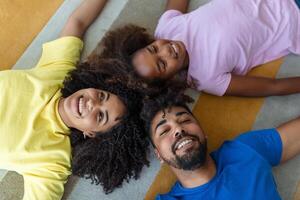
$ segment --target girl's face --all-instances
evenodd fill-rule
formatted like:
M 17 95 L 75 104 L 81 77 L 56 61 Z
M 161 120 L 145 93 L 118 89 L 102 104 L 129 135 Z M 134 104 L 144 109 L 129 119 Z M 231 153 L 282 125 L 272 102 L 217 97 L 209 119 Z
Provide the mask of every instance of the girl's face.
M 188 66 L 188 55 L 185 47 L 183 43 L 179 41 L 163 40 L 157 40 L 144 48 L 139 50 L 134 54 L 132 62 L 136 72 L 142 77 L 149 80 L 157 78 L 160 79 L 166 79 L 170 78 L 178 72 Z
M 125 114 L 126 108 L 122 101 L 115 95 L 106 91 L 92 88 L 83 89 L 76 92 L 66 98 L 62 98 L 59 102 L 59 113 L 61 117 L 64 122 L 68 127 L 77 129 L 85 133 L 90 137 L 95 137 L 97 132 L 106 132 L 114 126 L 119 122 L 121 117 Z

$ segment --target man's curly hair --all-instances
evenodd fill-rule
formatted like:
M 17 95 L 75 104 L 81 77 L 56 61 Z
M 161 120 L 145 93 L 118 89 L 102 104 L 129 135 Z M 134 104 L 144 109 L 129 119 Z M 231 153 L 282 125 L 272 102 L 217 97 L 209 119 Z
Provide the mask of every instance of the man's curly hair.
M 186 79 L 186 70 L 179 73 L 173 78 L 170 80 L 155 79 L 151 80 L 147 80 L 139 76 L 136 72 L 132 64 L 132 60 L 134 53 L 143 48 L 149 45 L 155 41 L 154 37 L 149 34 L 145 28 L 131 24 L 129 24 L 110 31 L 108 31 L 105 35 L 101 41 L 93 52 L 88 58 L 88 62 L 92 62 L 99 59 L 108 58 L 115 58 L 120 60 L 126 63 L 126 68 L 123 69 L 128 77 L 128 87 L 138 90 L 141 90 L 145 92 L 150 95 L 156 95 L 160 93 L 160 91 L 168 87 L 170 87 L 174 84 L 183 86 L 181 88 L 187 88 Z
M 75 70 L 71 71 L 65 80 L 61 91 L 64 98 L 69 96 L 79 90 L 87 88 L 92 88 L 104 90 L 112 93 L 118 96 L 127 108 L 126 114 L 121 118 L 120 122 L 107 132 L 98 133 L 95 138 L 90 138 L 84 139 L 82 132 L 72 127 L 70 136 L 72 149 L 72 174 L 91 179 L 93 183 L 102 185 L 103 189 L 106 194 L 111 192 L 116 188 L 121 186 L 124 180 L 128 182 L 131 177 L 137 179 L 144 165 L 149 165 L 147 158 L 147 151 L 149 142 L 147 141 L 143 123 L 139 116 L 140 111 L 142 107 L 142 100 L 144 95 L 126 87 L 122 82 L 120 77 L 124 74 L 117 69 L 122 69 L 123 62 L 111 59 L 105 59 L 93 64 L 87 63 L 81 63 Z
M 148 137 L 152 145 L 155 147 L 152 140 L 151 135 L 151 127 L 152 121 L 155 116 L 159 111 L 163 111 L 170 108 L 174 106 L 182 107 L 186 109 L 187 111 L 193 115 L 192 112 L 187 105 L 188 103 L 192 103 L 194 100 L 189 96 L 185 94 L 184 95 L 184 90 L 182 90 L 174 88 L 167 88 L 159 95 L 153 98 L 145 98 L 143 101 L 143 107 L 140 115 L 143 120 L 145 124 L 145 129 L 148 134 Z

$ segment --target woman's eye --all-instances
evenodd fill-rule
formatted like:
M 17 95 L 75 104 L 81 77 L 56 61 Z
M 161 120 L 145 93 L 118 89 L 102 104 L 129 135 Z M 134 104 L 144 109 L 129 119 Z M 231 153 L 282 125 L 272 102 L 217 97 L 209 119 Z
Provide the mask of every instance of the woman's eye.
M 103 117 L 103 113 L 101 112 L 99 112 L 97 116 L 97 123 L 100 123 L 102 121 Z
M 102 101 L 105 99 L 105 94 L 102 92 L 100 92 L 99 96 L 99 100 Z

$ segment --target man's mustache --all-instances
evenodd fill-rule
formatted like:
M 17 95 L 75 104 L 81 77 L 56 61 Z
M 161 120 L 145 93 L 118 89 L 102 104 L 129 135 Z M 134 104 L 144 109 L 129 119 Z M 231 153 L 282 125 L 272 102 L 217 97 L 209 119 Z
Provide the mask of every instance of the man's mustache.
M 191 138 L 191 139 L 199 142 L 200 144 L 199 138 L 196 136 L 184 131 L 183 131 L 179 134 L 181 135 L 177 137 L 176 141 L 172 144 L 171 149 L 173 154 L 176 155 L 176 149 L 175 149 L 177 145 L 178 142 L 184 138 L 187 137 Z

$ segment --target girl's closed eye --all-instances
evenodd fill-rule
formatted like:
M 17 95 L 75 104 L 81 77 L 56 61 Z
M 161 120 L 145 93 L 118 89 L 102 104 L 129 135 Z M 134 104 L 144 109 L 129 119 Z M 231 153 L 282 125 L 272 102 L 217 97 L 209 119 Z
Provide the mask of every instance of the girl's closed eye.
M 146 48 L 151 54 L 157 53 L 157 48 L 153 45 L 151 45 Z
M 151 46 L 154 53 L 157 53 L 158 52 L 158 48 L 154 45 Z
M 157 64 L 159 68 L 159 71 L 162 72 L 166 71 L 166 62 L 165 62 L 161 59 L 159 59 Z

